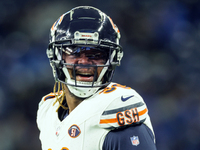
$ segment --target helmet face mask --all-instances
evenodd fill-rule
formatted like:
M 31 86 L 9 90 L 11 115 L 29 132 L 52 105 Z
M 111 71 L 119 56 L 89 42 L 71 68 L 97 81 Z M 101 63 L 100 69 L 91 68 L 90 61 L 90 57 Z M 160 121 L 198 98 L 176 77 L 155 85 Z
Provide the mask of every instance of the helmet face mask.
M 117 27 L 113 23 L 111 19 L 105 14 L 99 10 L 93 7 L 85 6 L 81 6 L 75 8 L 68 12 L 64 14 L 56 21 L 51 29 L 50 38 L 50 43 L 47 50 L 47 55 L 50 60 L 50 63 L 52 67 L 55 80 L 62 83 L 66 84 L 71 93 L 78 97 L 85 98 L 90 96 L 94 94 L 99 88 L 107 86 L 111 81 L 116 66 L 119 65 L 123 54 L 122 48 L 119 44 L 119 40 L 120 36 Z M 88 61 L 86 64 L 81 62 L 82 57 L 86 57 Z
M 77 81 L 81 81 L 91 82 L 93 83 L 99 80 L 99 81 L 103 81 L 96 78 L 98 78 L 101 71 L 106 65 L 105 64 L 108 59 L 107 53 L 103 50 L 92 47 L 75 47 L 74 49 L 73 47 L 73 52 L 70 54 L 63 53 L 62 57 L 64 61 L 63 65 L 67 68 L 69 73 L 70 73 L 71 79 L 75 80 L 75 84 L 76 82 Z M 83 79 L 78 79 L 81 78 Z

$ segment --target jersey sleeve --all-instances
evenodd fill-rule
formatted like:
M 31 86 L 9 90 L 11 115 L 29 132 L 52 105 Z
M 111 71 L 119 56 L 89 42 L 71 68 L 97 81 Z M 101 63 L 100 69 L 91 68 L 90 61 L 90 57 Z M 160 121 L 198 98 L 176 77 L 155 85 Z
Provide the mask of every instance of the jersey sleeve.
M 132 126 L 127 126 L 129 127 L 113 130 L 110 131 L 105 138 L 103 145 L 102 150 L 156 150 L 156 146 L 154 142 L 154 136 L 152 132 L 145 124 L 140 124 L 142 125 Z
M 120 89 L 115 95 L 110 95 L 113 97 L 117 94 L 119 95 L 113 99 L 107 106 L 104 110 L 102 114 L 101 113 L 100 121 L 99 123 L 100 127 L 107 129 L 113 129 L 127 126 L 132 125 L 137 125 L 143 123 L 146 119 L 148 115 L 148 110 L 146 105 L 142 98 L 138 93 L 131 89 L 127 90 Z

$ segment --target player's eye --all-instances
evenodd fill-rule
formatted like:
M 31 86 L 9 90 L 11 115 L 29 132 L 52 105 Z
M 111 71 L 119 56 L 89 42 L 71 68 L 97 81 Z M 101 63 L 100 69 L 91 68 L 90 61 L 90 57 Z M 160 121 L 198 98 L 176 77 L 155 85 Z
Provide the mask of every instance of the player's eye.
M 87 58 L 97 60 L 100 59 L 104 59 L 103 55 L 101 53 L 89 54 L 91 53 L 87 54 L 86 53 L 86 57 L 89 57 Z

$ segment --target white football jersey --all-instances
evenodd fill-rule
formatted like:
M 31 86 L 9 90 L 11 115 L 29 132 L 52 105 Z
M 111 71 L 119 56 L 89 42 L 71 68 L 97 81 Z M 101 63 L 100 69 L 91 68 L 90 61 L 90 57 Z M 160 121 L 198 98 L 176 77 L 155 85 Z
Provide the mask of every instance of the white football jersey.
M 142 123 L 146 124 L 153 132 L 153 129 L 148 115 L 148 111 L 146 105 L 140 95 L 131 88 L 114 83 L 111 83 L 109 86 L 93 95 L 93 96 L 86 99 L 77 106 L 64 120 L 60 121 L 58 117 L 58 113 L 56 111 L 59 106 L 57 102 L 53 107 L 53 104 L 56 100 L 53 94 L 46 95 L 39 104 L 39 107 L 37 115 L 37 121 L 38 127 L 40 131 L 40 138 L 42 145 L 42 150 L 102 150 L 102 146 L 105 138 L 107 134 L 110 130 L 130 125 Z

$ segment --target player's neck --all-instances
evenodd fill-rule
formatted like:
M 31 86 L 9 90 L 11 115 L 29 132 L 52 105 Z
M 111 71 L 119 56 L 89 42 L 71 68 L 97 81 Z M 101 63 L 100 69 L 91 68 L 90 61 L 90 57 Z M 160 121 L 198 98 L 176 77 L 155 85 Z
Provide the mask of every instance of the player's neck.
M 81 99 L 72 97 L 68 95 L 66 97 L 67 103 L 69 110 L 69 114 L 83 101 Z
M 80 103 L 84 100 L 81 98 L 79 98 L 74 95 L 69 91 L 67 87 L 65 87 L 65 92 L 67 105 L 69 109 L 69 115 Z

